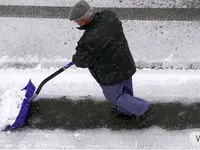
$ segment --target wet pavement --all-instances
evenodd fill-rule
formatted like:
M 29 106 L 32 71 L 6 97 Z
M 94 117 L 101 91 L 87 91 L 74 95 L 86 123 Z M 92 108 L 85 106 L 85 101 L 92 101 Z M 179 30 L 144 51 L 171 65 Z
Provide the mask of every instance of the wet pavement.
M 120 116 L 115 113 L 111 112 L 112 106 L 106 101 L 95 101 L 91 99 L 86 99 L 82 100 L 72 101 L 66 98 L 59 99 L 41 99 L 32 103 L 31 110 L 29 115 L 27 124 L 25 126 L 29 128 L 44 129 L 62 129 L 69 130 L 86 129 L 107 128 L 115 130 L 128 129 L 139 129 L 148 128 L 152 126 L 157 126 L 164 129 L 169 130 L 180 130 L 185 129 L 200 128 L 200 103 L 194 103 L 187 105 L 182 104 L 177 102 L 171 103 L 157 103 L 151 104 L 153 107 L 153 112 L 151 116 L 151 121 L 147 122 L 143 120 L 137 120 L 133 117 L 128 117 Z M 148 123 L 148 126 L 141 126 L 141 123 L 146 124 Z
M 200 20 L 200 8 L 186 8 L 188 9 L 182 8 L 115 8 L 107 7 L 105 8 L 96 8 L 96 10 L 108 9 L 113 11 L 117 14 L 120 19 L 125 20 L 163 20 L 170 21 L 174 20 L 181 21 L 196 21 Z M 68 18 L 68 14 L 70 10 L 70 7 L 63 7 L 43 6 L 18 6 L 4 5 L 0 5 L 0 17 L 7 17 L 38 18 L 49 18 L 66 19 Z

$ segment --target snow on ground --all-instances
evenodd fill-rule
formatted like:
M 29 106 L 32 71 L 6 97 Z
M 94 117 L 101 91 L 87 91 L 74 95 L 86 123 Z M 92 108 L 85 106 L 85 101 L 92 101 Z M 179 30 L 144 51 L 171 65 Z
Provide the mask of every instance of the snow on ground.
M 199 1 L 195 0 L 164 0 L 166 1 L 160 0 L 86 0 L 91 6 L 100 7 L 133 7 L 144 8 L 148 7 L 157 8 L 175 8 L 173 7 L 180 8 L 191 8 L 189 7 L 199 8 L 200 6 L 200 5 Z M 47 0 L 6 0 L 0 2 L 0 5 L 23 5 L 42 6 L 72 6 L 77 2 L 80 0 Z
M 0 18 L 0 33 L 2 33 L 0 36 L 0 67 L 16 64 L 21 64 L 23 63 L 28 66 L 35 64 L 39 64 L 43 66 L 52 66 L 59 62 L 60 66 L 63 59 L 70 59 L 75 52 L 75 48 L 79 39 L 83 32 L 76 29 L 77 25 L 74 23 L 66 19 L 44 19 L 22 18 Z M 125 34 L 129 43 L 130 49 L 136 62 L 151 64 L 155 62 L 163 63 L 162 65 L 166 64 L 166 66 L 181 67 L 185 68 L 191 65 L 196 66 L 200 66 L 200 57 L 199 44 L 200 38 L 199 34 L 200 30 L 200 22 L 196 21 L 129 21 L 125 21 L 124 19 L 123 24 Z
M 81 130 L 73 131 L 53 130 L 55 131 L 41 130 L 26 130 L 19 132 L 5 132 L 0 134 L 0 149 L 4 148 L 9 149 L 14 149 L 12 148 L 19 149 L 58 149 L 194 149 L 198 149 L 198 146 L 193 146 L 190 142 L 189 138 L 191 133 L 199 130 L 189 130 L 173 131 L 169 132 L 162 129 L 156 127 L 152 127 L 152 129 L 140 130 L 132 130 L 112 131 L 108 129 Z
M 134 91 L 136 96 L 148 99 L 151 102 L 172 102 L 175 100 L 185 103 L 199 102 L 200 92 L 200 71 L 190 70 L 154 70 L 144 69 L 142 70 L 138 70 L 136 74 L 133 77 L 133 83 Z M 87 69 L 75 69 L 69 68 L 64 72 L 54 78 L 45 84 L 42 89 L 38 97 L 42 98 L 55 97 L 59 97 L 66 96 L 75 99 L 78 97 L 86 96 L 90 95 L 94 98 L 98 100 L 105 100 L 100 87 L 90 74 Z M 4 93 L 8 89 L 22 89 L 28 82 L 30 78 L 37 88 L 41 82 L 51 74 L 58 70 L 60 68 L 54 69 L 39 69 L 41 68 L 33 69 L 27 69 L 23 70 L 11 68 L 12 69 L 0 69 L 0 81 L 1 85 L 0 90 L 0 94 Z

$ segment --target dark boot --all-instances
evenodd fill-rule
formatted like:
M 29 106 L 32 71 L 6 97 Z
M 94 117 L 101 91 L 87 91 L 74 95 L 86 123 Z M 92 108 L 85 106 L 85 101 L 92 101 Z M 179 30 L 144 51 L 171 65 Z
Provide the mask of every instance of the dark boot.
M 110 109 L 111 113 L 114 115 L 116 116 L 114 117 L 117 117 L 121 119 L 135 119 L 136 116 L 134 115 L 127 115 L 119 112 L 117 108 L 117 106 L 112 106 Z
M 136 123 L 137 123 L 139 128 L 145 128 L 149 127 L 153 125 L 153 121 L 154 117 L 155 107 L 152 105 L 150 105 L 149 108 L 142 116 L 136 117 Z

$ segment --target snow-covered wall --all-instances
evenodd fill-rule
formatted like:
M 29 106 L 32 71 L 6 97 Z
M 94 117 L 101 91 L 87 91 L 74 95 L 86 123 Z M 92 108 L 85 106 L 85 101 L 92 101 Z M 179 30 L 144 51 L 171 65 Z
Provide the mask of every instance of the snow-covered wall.
M 133 7 L 144 8 L 148 7 L 155 8 L 195 8 L 200 8 L 200 1 L 198 0 L 87 0 L 92 6 L 99 7 Z M 0 5 L 25 5 L 44 6 L 71 6 L 79 0 L 2 0 L 1 2 L 0 0 Z

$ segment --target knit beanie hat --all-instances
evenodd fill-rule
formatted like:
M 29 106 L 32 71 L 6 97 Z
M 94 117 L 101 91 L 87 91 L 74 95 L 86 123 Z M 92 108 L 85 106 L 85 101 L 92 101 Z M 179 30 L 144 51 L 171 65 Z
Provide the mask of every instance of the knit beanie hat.
M 82 0 L 80 1 L 73 6 L 69 13 L 69 19 L 70 21 L 75 20 L 83 19 L 87 19 L 93 16 L 94 14 L 94 9 L 91 7 L 90 6 L 86 1 Z

